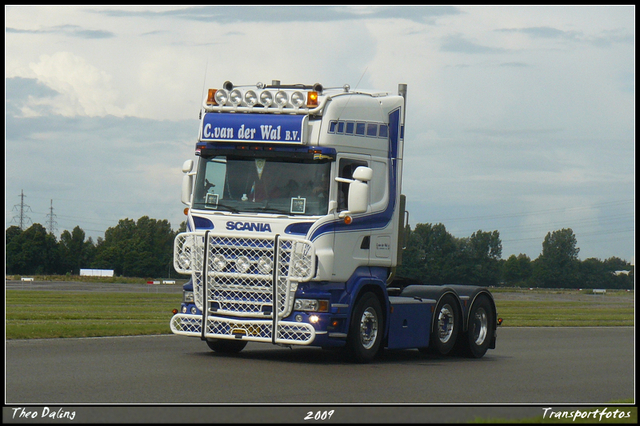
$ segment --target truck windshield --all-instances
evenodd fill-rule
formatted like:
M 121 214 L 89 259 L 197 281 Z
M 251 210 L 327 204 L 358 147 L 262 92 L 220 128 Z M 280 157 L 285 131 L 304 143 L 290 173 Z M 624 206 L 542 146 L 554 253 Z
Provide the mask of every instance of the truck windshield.
M 277 158 L 251 158 L 236 156 L 212 156 L 200 158 L 194 191 L 193 208 L 198 209 L 220 210 L 224 211 L 259 213 L 274 213 L 290 215 L 326 215 L 328 208 L 330 161 L 296 160 Z

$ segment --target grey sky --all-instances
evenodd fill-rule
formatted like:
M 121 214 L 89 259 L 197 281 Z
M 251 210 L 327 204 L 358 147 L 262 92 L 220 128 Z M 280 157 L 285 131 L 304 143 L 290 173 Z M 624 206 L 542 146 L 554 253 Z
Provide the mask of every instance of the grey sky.
M 149 217 L 169 220 L 175 230 L 184 218 L 179 196 L 182 160 L 192 157 L 198 126 L 197 119 L 204 89 L 230 80 L 239 85 L 279 79 L 284 82 L 356 87 L 394 92 L 399 82 L 409 84 L 403 191 L 407 196 L 411 225 L 442 222 L 455 237 L 467 237 L 477 230 L 499 230 L 503 243 L 503 258 L 520 253 L 537 258 L 546 232 L 572 227 L 576 235 L 581 258 L 617 256 L 634 262 L 635 216 L 635 6 L 353 6 L 269 6 L 155 7 L 5 6 L 6 159 L 5 190 L 6 227 L 14 223 L 22 189 L 31 221 L 45 225 L 52 199 L 58 233 L 78 225 L 95 239 L 123 218 Z

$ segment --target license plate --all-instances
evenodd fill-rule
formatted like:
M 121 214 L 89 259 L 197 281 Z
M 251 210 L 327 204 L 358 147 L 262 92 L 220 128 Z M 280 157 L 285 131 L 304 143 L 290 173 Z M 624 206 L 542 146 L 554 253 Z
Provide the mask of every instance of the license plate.
M 232 334 L 235 335 L 247 335 L 256 336 L 260 335 L 261 330 L 259 326 L 248 326 L 245 328 L 236 328 L 232 330 Z

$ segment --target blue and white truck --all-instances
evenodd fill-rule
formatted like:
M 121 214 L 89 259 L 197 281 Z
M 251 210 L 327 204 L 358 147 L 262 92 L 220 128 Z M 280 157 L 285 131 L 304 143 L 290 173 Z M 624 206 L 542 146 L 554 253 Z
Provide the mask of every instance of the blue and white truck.
M 307 345 L 329 348 L 343 347 L 354 362 L 370 362 L 383 348 L 432 350 L 443 355 L 459 353 L 478 358 L 495 346 L 498 321 L 494 299 L 487 288 L 462 285 L 425 285 L 396 277 L 396 268 L 401 262 L 404 232 L 408 218 L 401 189 L 407 85 L 399 84 L 397 94 L 351 90 L 348 85 L 338 88 L 324 88 L 320 85 L 286 85 L 274 80 L 270 85 L 238 86 L 226 81 L 219 89 L 210 89 L 200 112 L 200 127 L 195 149 L 196 161 L 188 160 L 183 164 L 182 202 L 187 205 L 187 231 L 177 235 L 174 245 L 174 266 L 177 272 L 192 276 L 185 288 L 181 311 L 175 311 L 169 325 L 175 334 L 202 338 L 214 352 L 240 352 L 249 341 L 288 346 Z

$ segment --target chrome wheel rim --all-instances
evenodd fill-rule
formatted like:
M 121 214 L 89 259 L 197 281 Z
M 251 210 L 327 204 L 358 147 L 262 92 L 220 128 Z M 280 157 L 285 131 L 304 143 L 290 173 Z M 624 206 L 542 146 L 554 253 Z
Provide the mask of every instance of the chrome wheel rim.
M 378 318 L 376 312 L 372 307 L 368 307 L 363 313 L 361 318 L 360 325 L 360 340 L 363 348 L 367 349 L 371 349 L 374 345 L 377 337 L 378 331 Z
M 482 345 L 487 337 L 488 331 L 488 317 L 486 312 L 483 308 L 479 308 L 476 312 L 473 319 L 473 334 L 474 340 L 476 345 Z
M 452 307 L 448 303 L 440 309 L 438 316 L 438 334 L 439 340 L 443 343 L 447 343 L 451 338 L 453 334 L 454 326 L 454 316 Z

